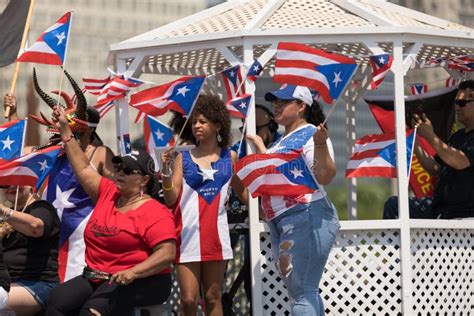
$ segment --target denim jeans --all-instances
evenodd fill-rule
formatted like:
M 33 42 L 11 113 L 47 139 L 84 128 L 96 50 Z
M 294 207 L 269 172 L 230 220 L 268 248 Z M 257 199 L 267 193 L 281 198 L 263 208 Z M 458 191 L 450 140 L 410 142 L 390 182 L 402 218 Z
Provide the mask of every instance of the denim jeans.
M 274 219 L 268 222 L 271 240 L 273 260 L 287 288 L 291 303 L 292 315 L 324 315 L 324 308 L 322 299 L 319 292 L 319 284 L 323 273 L 324 267 L 340 227 L 336 211 L 333 205 L 328 205 L 328 201 L 324 198 L 307 204 L 301 204 L 296 206 Z

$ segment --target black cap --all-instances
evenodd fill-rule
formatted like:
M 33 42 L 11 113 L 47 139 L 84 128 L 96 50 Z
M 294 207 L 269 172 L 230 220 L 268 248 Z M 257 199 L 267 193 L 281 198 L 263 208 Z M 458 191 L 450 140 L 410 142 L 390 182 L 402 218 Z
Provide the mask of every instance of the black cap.
M 155 176 L 155 169 L 154 162 L 150 155 L 146 151 L 142 150 L 133 150 L 130 155 L 120 156 L 114 156 L 112 159 L 112 163 L 118 164 L 119 163 L 123 163 L 127 167 L 131 169 L 141 171 L 145 175 Z
M 88 107 L 87 110 L 87 118 L 88 126 L 96 129 L 100 121 L 100 115 L 96 108 L 92 107 Z M 103 145 L 103 142 L 95 130 L 92 135 L 92 140 L 91 142 L 95 145 Z

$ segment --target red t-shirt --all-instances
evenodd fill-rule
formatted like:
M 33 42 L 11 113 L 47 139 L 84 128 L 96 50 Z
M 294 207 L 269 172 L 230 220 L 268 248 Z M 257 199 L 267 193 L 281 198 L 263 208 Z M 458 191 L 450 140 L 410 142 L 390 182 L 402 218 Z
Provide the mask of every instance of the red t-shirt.
M 146 202 L 137 208 L 126 213 L 119 212 L 116 208 L 116 202 L 120 195 L 114 182 L 102 176 L 99 187 L 99 197 L 93 212 L 87 224 L 84 235 L 86 247 L 85 256 L 88 267 L 93 269 L 112 274 L 132 267 L 146 260 L 152 253 L 152 248 L 161 242 L 169 239 L 176 240 L 175 226 L 172 213 L 164 206 L 157 201 L 152 199 Z M 166 268 L 158 274 L 170 273 L 170 269 Z

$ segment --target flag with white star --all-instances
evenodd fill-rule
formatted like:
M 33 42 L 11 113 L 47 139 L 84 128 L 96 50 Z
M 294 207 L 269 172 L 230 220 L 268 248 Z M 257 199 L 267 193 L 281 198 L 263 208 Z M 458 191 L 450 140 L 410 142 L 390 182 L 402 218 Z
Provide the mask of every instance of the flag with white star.
M 30 62 L 44 64 L 59 65 L 63 65 L 66 57 L 67 47 L 71 21 L 72 12 L 68 12 L 57 20 L 56 23 L 43 32 L 39 38 L 17 58 L 17 62 Z
M 186 116 L 190 113 L 195 103 L 205 81 L 205 76 L 199 76 L 194 77 L 190 76 L 185 76 L 171 82 L 144 90 L 131 95 L 129 105 L 151 116 L 158 116 L 163 114 L 170 110 L 176 111 Z
M 279 196 L 298 195 L 312 193 L 319 188 L 300 151 L 294 151 L 290 153 L 253 154 L 246 156 L 238 161 L 235 166 L 235 173 L 246 187 L 254 198 L 260 196 Z
M 372 89 L 376 89 L 383 81 L 390 70 L 391 66 L 393 62 L 393 57 L 389 54 L 383 53 L 385 54 L 381 54 L 375 55 L 370 56 L 370 63 L 372 71 L 372 79 L 370 87 Z
M 255 60 L 251 66 L 250 67 L 247 74 L 247 79 L 251 81 L 256 81 L 257 77 L 259 77 L 260 76 L 262 72 L 264 67 L 263 66 L 260 62 L 259 60 Z
M 247 116 L 248 109 L 250 105 L 252 95 L 250 94 L 245 94 L 240 97 L 235 98 L 231 100 L 227 101 L 226 105 L 228 110 L 231 117 L 235 117 L 243 119 L 245 119 Z
M 26 185 L 34 187 L 37 191 L 39 189 L 57 161 L 61 148 L 58 146 L 54 146 L 39 150 L 11 161 L 0 165 L 0 185 Z
M 152 157 L 155 161 L 155 166 L 158 166 L 158 161 L 156 161 L 156 157 L 153 153 L 155 148 L 161 147 L 172 146 L 174 145 L 174 132 L 170 127 L 156 119 L 152 117 L 147 115 L 143 123 L 146 151 L 151 154 Z
M 226 91 L 227 96 L 227 100 L 230 100 L 245 94 L 245 90 L 244 83 L 242 79 L 241 69 L 241 65 L 236 65 L 221 72 L 222 77 Z
M 16 121 L 11 121 L 0 126 L 0 164 L 7 162 L 10 160 L 18 158 L 22 155 L 22 151 L 26 129 L 26 120 L 14 120 Z
M 278 83 L 305 86 L 316 90 L 324 101 L 329 104 L 338 98 L 342 93 L 355 72 L 357 65 L 355 59 L 345 56 L 328 52 L 298 43 L 280 42 L 278 46 L 276 57 L 274 81 Z

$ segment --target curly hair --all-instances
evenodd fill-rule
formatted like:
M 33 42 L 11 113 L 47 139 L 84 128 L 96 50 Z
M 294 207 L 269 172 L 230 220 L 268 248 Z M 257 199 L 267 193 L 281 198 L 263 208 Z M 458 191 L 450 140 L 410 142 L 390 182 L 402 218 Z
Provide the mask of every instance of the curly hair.
M 231 142 L 231 123 L 229 114 L 227 109 L 222 101 L 219 97 L 210 95 L 200 95 L 195 105 L 192 115 L 194 117 L 200 114 L 204 116 L 214 124 L 220 124 L 221 128 L 219 133 L 222 139 L 222 141 L 218 143 L 219 147 L 224 148 L 228 148 Z
M 317 126 L 325 121 L 325 115 L 318 101 L 313 101 L 313 104 L 310 106 L 306 105 L 304 116 L 307 122 L 316 126 Z M 327 124 L 325 124 L 326 129 L 327 128 Z
M 186 118 L 180 113 L 172 110 L 173 116 L 169 122 L 169 126 L 173 129 L 173 132 L 178 136 L 181 131 L 186 121 Z M 188 121 L 185 126 L 183 131 L 181 134 L 181 140 L 194 144 L 196 144 L 196 140 L 193 133 L 192 134 L 192 129 L 190 121 Z

